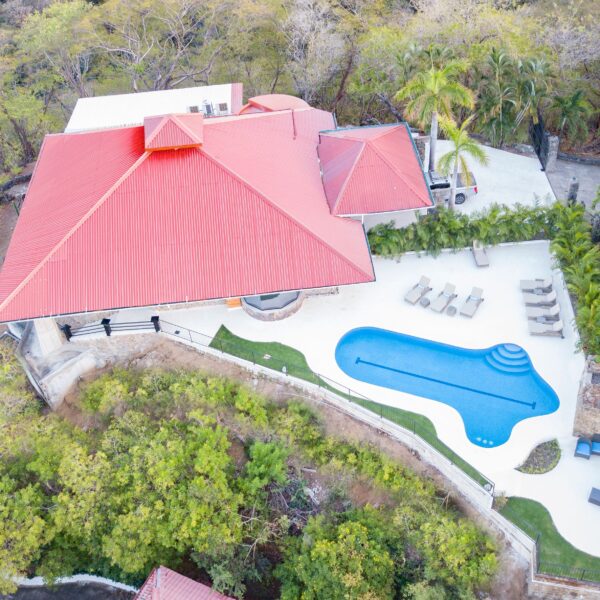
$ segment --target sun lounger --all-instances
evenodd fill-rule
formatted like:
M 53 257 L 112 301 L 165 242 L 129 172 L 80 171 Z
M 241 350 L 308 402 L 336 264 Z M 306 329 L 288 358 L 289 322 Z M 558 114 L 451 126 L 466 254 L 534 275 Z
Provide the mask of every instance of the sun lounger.
M 455 285 L 450 283 L 446 283 L 444 290 L 431 302 L 430 307 L 433 310 L 440 313 L 443 312 L 453 299 L 457 297 L 457 295 L 455 292 Z
M 600 455 L 600 434 L 594 434 L 591 439 L 591 453 L 596 455 Z
M 483 290 L 477 287 L 473 287 L 471 293 L 468 297 L 463 305 L 460 310 L 460 314 L 468 317 L 472 318 L 479 306 L 483 301 L 483 296 L 482 298 Z
M 530 334 L 533 335 L 555 337 L 559 337 L 564 338 L 563 329 L 563 324 L 561 320 L 559 320 L 552 323 L 542 323 L 534 321 L 528 321 L 529 329 Z
M 556 297 L 556 292 L 553 290 L 548 293 L 544 294 L 526 293 L 523 294 L 523 299 L 526 305 L 535 306 L 550 306 L 556 303 L 557 295 Z
M 409 303 L 414 305 L 426 294 L 433 288 L 429 287 L 430 280 L 428 277 L 422 276 L 419 282 L 412 287 L 406 294 L 404 298 Z
M 527 318 L 531 320 L 541 320 L 554 321 L 559 320 L 560 316 L 560 307 L 557 303 L 549 307 L 526 307 Z
M 544 292 L 549 292 L 552 288 L 552 279 L 553 278 L 549 277 L 544 279 L 522 280 L 520 282 L 520 289 L 525 292 L 531 291 L 540 290 Z
M 490 263 L 486 252 L 485 248 L 481 242 L 477 240 L 473 240 L 472 251 L 475 262 L 478 267 L 488 267 Z
M 573 456 L 588 459 L 591 457 L 591 443 L 590 439 L 583 437 L 579 437 L 577 441 L 575 452 Z
M 589 496 L 588 501 L 593 504 L 600 506 L 600 489 L 596 488 L 592 488 Z

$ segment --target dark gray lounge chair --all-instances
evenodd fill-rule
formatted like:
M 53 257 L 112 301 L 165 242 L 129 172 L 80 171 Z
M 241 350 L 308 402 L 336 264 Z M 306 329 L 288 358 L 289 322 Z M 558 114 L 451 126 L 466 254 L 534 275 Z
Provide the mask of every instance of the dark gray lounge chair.
M 592 488 L 589 496 L 588 501 L 593 504 L 600 506 L 600 489 L 596 488 Z
M 594 434 L 591 439 L 591 453 L 595 455 L 600 455 L 600 434 Z
M 591 457 L 591 453 L 592 444 L 590 439 L 583 437 L 579 437 L 577 442 L 575 451 L 574 456 L 577 457 L 588 459 Z

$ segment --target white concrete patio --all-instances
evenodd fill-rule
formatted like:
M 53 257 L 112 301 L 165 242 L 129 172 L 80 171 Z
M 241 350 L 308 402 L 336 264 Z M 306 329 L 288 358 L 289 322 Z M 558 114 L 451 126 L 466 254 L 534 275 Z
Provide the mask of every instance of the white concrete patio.
M 487 146 L 483 146 L 489 161 L 488 166 L 483 166 L 468 158 L 467 162 L 476 179 L 478 188 L 478 194 L 457 207 L 460 211 L 468 214 L 486 209 L 493 204 L 534 206 L 538 203 L 545 204 L 555 200 L 555 196 L 545 173 L 541 169 L 540 161 L 535 157 L 525 156 Z M 436 152 L 438 157 L 451 150 L 451 143 L 445 140 L 439 140 Z
M 572 311 L 560 272 L 554 271 L 547 241 L 489 248 L 490 268 L 476 268 L 469 250 L 434 257 L 407 255 L 399 262 L 374 257 L 377 282 L 341 288 L 338 295 L 309 297 L 297 314 L 283 321 L 265 322 L 253 319 L 241 310 L 228 310 L 223 304 L 192 309 L 160 310 L 161 318 L 211 336 L 224 324 L 235 334 L 255 341 L 278 341 L 302 351 L 312 369 L 377 401 L 423 414 L 433 420 L 440 439 L 496 483 L 497 492 L 537 499 L 548 508 L 560 533 L 577 548 L 600 557 L 600 538 L 589 533 L 600 530 L 600 509 L 586 502 L 590 488 L 600 486 L 600 459 L 583 460 L 573 458 L 575 439 L 571 434 L 580 379 L 584 366 L 584 358 L 576 349 L 577 338 L 572 325 Z M 505 342 L 520 344 L 528 352 L 538 373 L 553 387 L 560 399 L 560 408 L 553 414 L 525 420 L 516 425 L 507 444 L 491 449 L 476 446 L 467 439 L 461 417 L 453 408 L 441 403 L 354 380 L 341 371 L 335 362 L 334 351 L 339 338 L 349 330 L 360 326 L 375 326 L 469 348 L 482 348 Z M 546 276 L 552 274 L 559 299 L 566 338 L 538 338 L 529 336 L 524 306 L 518 284 L 520 279 Z M 435 295 L 448 280 L 456 284 L 459 297 L 456 302 L 459 306 L 474 285 L 483 288 L 485 300 L 472 320 L 459 316 L 451 317 L 405 303 L 402 296 L 418 279 L 422 273 L 431 277 Z M 558 438 L 564 454 L 557 468 L 545 475 L 526 475 L 514 470 L 538 443 Z M 133 310 L 120 313 L 115 320 L 132 320 L 150 317 L 150 311 Z

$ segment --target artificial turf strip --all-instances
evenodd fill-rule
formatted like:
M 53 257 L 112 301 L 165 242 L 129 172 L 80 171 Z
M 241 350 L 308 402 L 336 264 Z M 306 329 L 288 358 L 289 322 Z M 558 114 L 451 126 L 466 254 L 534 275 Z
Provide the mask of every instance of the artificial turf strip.
M 222 325 L 210 343 L 211 347 L 280 372 L 285 368 L 288 374 L 321 386 L 415 433 L 436 449 L 469 476 L 482 486 L 490 483 L 483 475 L 439 440 L 433 423 L 425 416 L 357 397 L 349 393 L 345 393 L 330 385 L 314 373 L 309 367 L 303 354 L 295 349 L 277 342 L 255 342 L 237 336 Z
M 510 497 L 504 507 L 500 510 L 501 514 L 516 525 L 534 539 L 539 538 L 538 548 L 540 552 L 539 561 L 539 572 L 547 574 L 594 581 L 600 581 L 600 558 L 588 554 L 577 549 L 564 539 L 557 530 L 547 509 L 537 501 L 518 497 Z M 595 535 L 595 532 L 590 531 L 590 535 Z

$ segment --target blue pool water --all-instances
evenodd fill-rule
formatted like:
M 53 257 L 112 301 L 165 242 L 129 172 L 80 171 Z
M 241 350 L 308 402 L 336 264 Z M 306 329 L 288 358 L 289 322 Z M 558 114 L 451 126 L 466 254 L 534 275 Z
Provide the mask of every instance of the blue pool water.
M 559 400 L 555 392 L 536 372 L 526 351 L 515 344 L 501 344 L 485 349 L 467 349 L 381 329 L 365 327 L 349 331 L 339 340 L 335 354 L 337 364 L 348 375 L 358 380 L 442 402 L 456 409 L 462 417 L 467 436 L 472 443 L 484 447 L 495 447 L 505 443 L 510 437 L 513 428 L 520 420 L 552 413 L 559 408 Z

